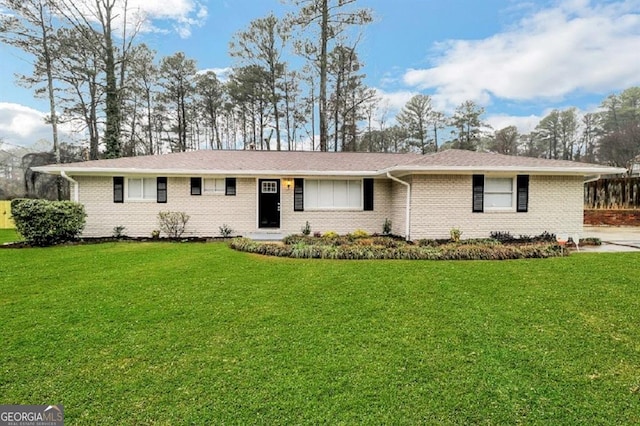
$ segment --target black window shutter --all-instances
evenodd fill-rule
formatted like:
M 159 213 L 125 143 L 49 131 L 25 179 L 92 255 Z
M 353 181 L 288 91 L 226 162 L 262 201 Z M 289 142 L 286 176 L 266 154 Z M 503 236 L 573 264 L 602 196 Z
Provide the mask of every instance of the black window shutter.
M 122 177 L 113 177 L 113 202 L 116 203 L 123 203 L 124 201 L 124 178 Z
M 192 177 L 191 180 L 191 195 L 201 195 L 202 193 L 202 178 L 198 177 Z
M 364 178 L 363 181 L 364 211 L 374 211 L 374 180 L 371 178 Z
M 294 181 L 294 211 L 304 211 L 304 179 L 300 178 L 296 178 Z
M 484 175 L 473 175 L 473 186 L 472 209 L 473 212 L 484 212 L 483 206 L 484 202 Z
M 157 203 L 166 203 L 167 201 L 167 177 L 157 177 Z
M 528 203 L 529 181 L 529 175 L 517 175 L 517 212 L 528 212 Z
M 236 194 L 236 178 L 226 178 L 225 181 L 225 195 L 230 196 L 235 196 Z

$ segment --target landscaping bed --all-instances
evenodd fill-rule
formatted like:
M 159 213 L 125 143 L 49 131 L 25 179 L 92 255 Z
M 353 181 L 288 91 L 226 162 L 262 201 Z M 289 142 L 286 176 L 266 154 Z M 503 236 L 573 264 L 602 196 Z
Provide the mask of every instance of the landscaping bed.
M 454 239 L 406 241 L 400 238 L 392 236 L 369 235 L 361 232 L 342 236 L 330 233 L 321 236 L 291 235 L 287 237 L 280 243 L 254 241 L 246 238 L 234 238 L 229 245 L 236 250 L 264 255 L 295 258 L 348 259 L 395 259 L 418 260 L 495 260 L 560 257 L 565 255 L 569 252 L 557 243 L 555 235 L 546 233 L 536 237 L 521 236 L 513 237 L 507 233 L 491 233 L 494 238 L 461 240 Z

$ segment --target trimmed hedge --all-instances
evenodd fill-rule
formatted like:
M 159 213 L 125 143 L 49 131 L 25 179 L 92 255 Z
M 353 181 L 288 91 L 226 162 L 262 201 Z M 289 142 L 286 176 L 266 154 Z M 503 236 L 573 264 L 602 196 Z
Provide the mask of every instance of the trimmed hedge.
M 335 244 L 335 241 L 328 241 L 318 238 L 314 244 L 311 238 L 287 237 L 285 244 L 257 242 L 246 238 L 235 238 L 230 243 L 230 247 L 236 250 L 264 255 L 299 258 L 344 259 L 385 259 L 428 260 L 498 260 L 532 258 L 546 258 L 563 256 L 562 248 L 556 243 L 547 243 L 512 245 L 502 245 L 494 240 L 490 244 L 475 242 L 460 244 L 453 243 L 437 246 L 408 244 L 388 239 L 391 244 L 383 244 L 380 237 L 369 240 L 371 244 L 367 245 L 355 243 L 349 244 Z
M 34 199 L 14 199 L 11 203 L 11 212 L 17 230 L 27 243 L 34 246 L 48 246 L 76 240 L 84 228 L 86 215 L 83 205 L 69 201 L 53 201 Z

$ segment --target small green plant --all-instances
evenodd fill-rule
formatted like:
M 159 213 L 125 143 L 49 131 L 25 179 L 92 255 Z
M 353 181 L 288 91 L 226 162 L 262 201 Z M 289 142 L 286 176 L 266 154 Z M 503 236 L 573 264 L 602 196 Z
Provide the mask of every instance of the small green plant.
M 392 222 L 390 219 L 386 218 L 385 219 L 382 229 L 382 233 L 383 235 L 387 235 L 391 234 L 392 226 Z
M 450 235 L 451 241 L 458 243 L 460 240 L 462 235 L 462 231 L 458 228 L 452 228 L 450 231 Z
M 357 238 L 355 239 L 362 238 L 367 238 L 371 235 L 369 233 L 361 229 L 358 229 L 349 235 L 353 238 Z
M 305 226 L 301 228 L 301 233 L 305 236 L 309 236 L 311 233 L 311 227 L 309 221 L 306 221 Z
M 326 232 L 322 234 L 322 237 L 326 239 L 334 239 L 339 237 L 339 234 L 334 231 L 326 231 Z
M 125 237 L 124 230 L 127 228 L 124 226 L 121 225 L 113 227 L 112 236 L 117 239 Z
M 158 223 L 161 231 L 166 233 L 171 238 L 180 238 L 184 232 L 187 224 L 190 218 L 190 216 L 184 212 L 164 211 L 158 212 Z
M 159 239 L 161 230 L 154 229 L 151 233 L 151 238 L 154 239 Z
M 234 232 L 234 230 L 226 224 L 223 224 L 223 225 L 219 227 L 219 231 L 220 235 L 224 238 L 229 238 Z

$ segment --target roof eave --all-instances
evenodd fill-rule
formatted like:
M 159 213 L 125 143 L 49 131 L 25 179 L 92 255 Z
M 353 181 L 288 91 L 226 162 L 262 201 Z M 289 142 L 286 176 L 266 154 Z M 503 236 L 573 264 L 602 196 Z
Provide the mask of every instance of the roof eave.
M 566 168 L 550 167 L 494 166 L 396 166 L 380 170 L 329 170 L 325 171 L 303 170 L 242 170 L 176 169 L 117 168 L 71 167 L 66 167 L 59 165 L 52 165 L 48 166 L 36 166 L 31 169 L 37 172 L 59 175 L 64 171 L 67 175 L 80 176 L 119 176 L 123 175 L 186 176 L 198 176 L 217 175 L 253 177 L 260 176 L 330 176 L 367 177 L 384 175 L 389 172 L 397 176 L 404 176 L 412 174 L 461 174 L 512 173 L 539 175 L 589 176 L 596 175 L 613 175 L 626 173 L 626 169 L 614 167 L 570 167 Z
M 603 175 L 620 174 L 626 173 L 626 169 L 614 167 L 573 167 L 567 168 L 547 167 L 507 166 L 430 166 L 426 167 L 412 166 L 408 167 L 402 166 L 389 168 L 383 171 L 393 173 L 398 176 L 404 176 L 412 174 L 465 174 L 506 173 L 515 173 L 537 175 L 554 175 L 577 176 Z
M 377 171 L 346 171 L 334 170 L 324 171 L 302 170 L 236 170 L 184 169 L 160 169 L 126 168 L 107 168 L 73 167 L 69 168 L 58 166 L 38 166 L 31 169 L 38 172 L 56 175 L 60 175 L 64 171 L 67 175 L 80 176 L 109 176 L 146 175 L 179 177 L 217 175 L 244 177 L 269 176 L 358 176 L 376 176 L 380 173 Z

